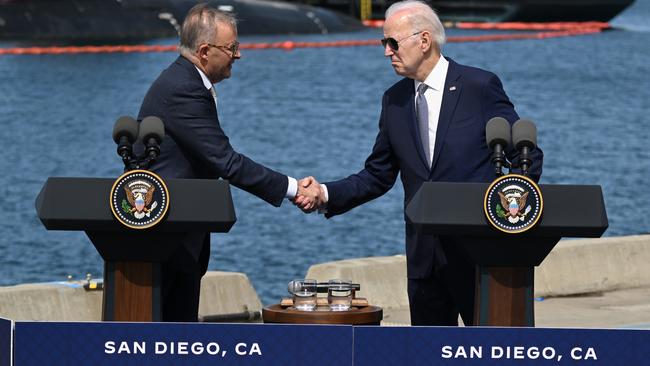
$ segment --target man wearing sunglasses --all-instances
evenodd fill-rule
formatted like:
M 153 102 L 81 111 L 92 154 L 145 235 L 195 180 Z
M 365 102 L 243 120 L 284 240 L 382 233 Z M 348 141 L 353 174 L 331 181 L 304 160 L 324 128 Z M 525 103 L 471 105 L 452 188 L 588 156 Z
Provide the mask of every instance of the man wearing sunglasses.
M 342 180 L 324 184 L 321 211 L 326 211 L 326 217 L 335 216 L 382 195 L 391 189 L 399 174 L 405 189 L 405 208 L 424 181 L 462 182 L 489 182 L 495 178 L 494 170 L 490 162 L 490 151 L 485 140 L 485 127 L 488 120 L 499 115 L 514 124 L 518 117 L 497 76 L 487 71 L 459 64 L 441 54 L 441 47 L 445 41 L 444 29 L 437 15 L 426 3 L 414 0 L 408 0 L 393 4 L 386 12 L 383 39 L 384 55 L 389 58 L 395 73 L 405 77 L 386 91 L 383 97 L 377 139 L 363 170 Z M 451 240 L 417 232 L 411 224 L 406 223 L 407 285 L 412 325 L 458 325 L 458 314 L 462 316 L 464 324 L 473 325 L 474 285 L 474 266 Z M 537 181 L 541 173 L 542 153 L 538 148 L 533 155 L 534 164 L 528 172 Z M 510 161 L 517 165 L 518 156 L 514 150 L 506 152 Z M 299 206 L 308 199 L 299 198 L 295 202 Z
M 181 28 L 180 55 L 155 81 L 143 100 L 138 119 L 150 116 L 160 117 L 165 125 L 165 137 L 161 145 L 160 155 L 150 169 L 164 178 L 207 179 L 227 179 L 233 185 L 257 196 L 275 206 L 280 206 L 284 198 L 293 199 L 297 192 L 313 198 L 321 191 L 315 185 L 309 189 L 299 186 L 295 179 L 266 168 L 234 150 L 220 125 L 217 113 L 216 93 L 213 85 L 231 76 L 233 63 L 241 57 L 237 35 L 236 20 L 228 14 L 219 11 L 205 4 L 198 4 L 189 11 Z M 162 321 L 197 321 L 201 278 L 207 270 L 210 251 L 210 235 L 204 232 L 188 232 L 179 249 L 162 267 Z

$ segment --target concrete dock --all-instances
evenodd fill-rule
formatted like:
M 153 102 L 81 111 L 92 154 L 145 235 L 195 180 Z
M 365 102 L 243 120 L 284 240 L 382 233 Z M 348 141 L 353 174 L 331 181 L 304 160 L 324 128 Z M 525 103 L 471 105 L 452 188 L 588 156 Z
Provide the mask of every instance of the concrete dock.
M 561 241 L 535 271 L 535 309 L 536 327 L 618 328 L 650 329 L 650 239 L 650 235 Z M 406 294 L 406 264 L 404 255 L 388 257 L 375 257 L 345 260 L 314 265 L 309 270 L 305 277 L 324 281 L 335 278 L 346 278 L 362 285 L 358 296 L 367 298 L 371 304 L 384 308 L 384 325 L 409 325 L 408 301 Z M 101 291 L 88 291 L 83 288 L 83 282 L 58 282 L 0 287 L 0 317 L 19 320 L 78 321 L 97 321 L 101 319 Z M 253 287 L 244 273 L 208 272 L 203 280 L 199 316 L 206 321 L 239 322 L 259 322 L 262 305 Z
M 84 288 L 85 281 L 72 281 L 32 284 L 25 284 L 14 286 L 0 287 L 0 317 L 15 320 L 40 321 L 100 321 L 102 309 L 102 291 L 94 290 L 88 290 Z M 210 271 L 203 277 L 199 310 L 200 317 L 210 317 L 214 320 L 236 322 L 261 321 L 261 314 L 262 304 L 252 285 L 245 274 L 239 273 Z
M 535 269 L 535 309 L 536 327 L 619 328 L 650 329 L 650 248 L 650 235 L 630 236 L 560 241 L 541 265 Z M 378 257 L 346 260 L 315 265 L 310 268 L 307 277 L 322 280 L 333 278 L 348 278 L 362 285 L 358 296 L 367 297 L 370 303 L 384 307 L 384 325 L 406 325 L 410 322 L 406 289 L 406 265 L 404 255 L 390 257 Z

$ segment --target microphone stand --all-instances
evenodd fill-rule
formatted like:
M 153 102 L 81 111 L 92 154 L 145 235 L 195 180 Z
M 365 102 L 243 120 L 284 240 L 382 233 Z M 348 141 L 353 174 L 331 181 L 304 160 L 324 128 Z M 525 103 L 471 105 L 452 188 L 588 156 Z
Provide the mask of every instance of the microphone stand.
M 143 156 L 138 157 L 133 154 L 132 151 L 123 151 L 120 155 L 124 164 L 124 172 L 141 169 L 148 169 L 149 165 L 153 163 L 159 154 L 159 149 L 157 145 L 151 148 L 149 146 L 147 149 L 147 153 Z
M 502 146 L 500 144 L 496 144 L 493 149 L 493 152 L 491 157 L 491 161 L 495 167 L 495 173 L 496 177 L 500 177 L 504 174 L 502 170 L 503 167 L 509 168 L 510 167 L 505 157 Z
M 142 162 L 143 169 L 148 169 L 149 166 L 155 162 L 160 153 L 160 149 L 157 140 L 154 138 L 150 138 L 148 142 L 146 147 L 145 156 Z
M 126 160 L 124 162 L 125 167 L 124 168 L 124 172 L 128 172 L 128 171 L 140 169 L 139 159 L 135 156 L 131 156 Z
M 143 156 L 138 157 L 134 157 L 129 161 L 128 170 L 125 166 L 125 171 L 129 170 L 138 169 L 142 169 L 147 170 L 151 164 L 153 164 L 159 155 L 160 153 L 160 149 L 158 143 L 155 138 L 151 138 L 147 144 L 145 152 Z
M 529 168 L 532 164 L 532 160 L 531 160 L 529 155 L 531 150 L 529 146 L 524 145 L 521 149 L 520 156 L 520 164 L 522 172 L 522 175 L 527 176 L 528 176 L 528 170 Z

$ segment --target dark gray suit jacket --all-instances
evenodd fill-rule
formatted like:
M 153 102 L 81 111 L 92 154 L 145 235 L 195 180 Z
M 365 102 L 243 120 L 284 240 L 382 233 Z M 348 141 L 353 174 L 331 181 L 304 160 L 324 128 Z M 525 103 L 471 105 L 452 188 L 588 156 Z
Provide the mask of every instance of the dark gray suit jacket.
M 161 154 L 150 169 L 164 179 L 173 178 L 200 179 L 226 179 L 233 185 L 257 196 L 275 206 L 280 206 L 287 192 L 288 177 L 255 162 L 234 150 L 220 125 L 214 100 L 212 96 L 205 86 L 195 66 L 186 58 L 179 56 L 158 78 L 151 86 L 144 99 L 139 113 L 138 121 L 150 115 L 159 117 L 165 125 L 165 138 L 161 145 Z M 186 245 L 196 259 L 203 243 L 196 238 L 204 236 L 193 233 L 186 241 Z M 206 204 L 210 204 L 208 196 Z

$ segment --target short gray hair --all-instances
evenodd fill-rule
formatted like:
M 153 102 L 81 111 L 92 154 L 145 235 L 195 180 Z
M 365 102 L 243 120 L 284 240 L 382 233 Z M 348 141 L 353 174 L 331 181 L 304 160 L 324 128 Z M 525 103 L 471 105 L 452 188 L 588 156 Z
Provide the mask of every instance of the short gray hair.
M 201 43 L 213 43 L 217 30 L 218 23 L 225 23 L 230 25 L 236 30 L 237 21 L 235 17 L 230 14 L 220 11 L 210 6 L 206 3 L 196 5 L 190 9 L 186 16 L 181 29 L 179 52 L 186 55 L 194 53 Z
M 403 1 L 395 2 L 386 10 L 385 19 L 387 19 L 398 11 L 409 9 L 418 10 L 409 14 L 408 18 L 414 31 L 420 31 L 427 30 L 431 32 L 433 36 L 434 42 L 437 46 L 439 52 L 446 41 L 445 30 L 436 12 L 426 2 L 419 0 L 405 0 Z

